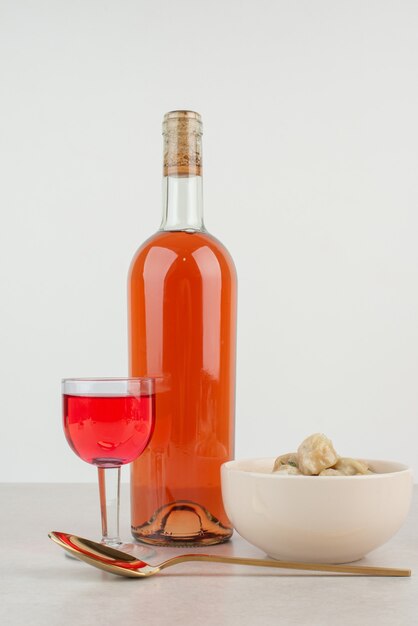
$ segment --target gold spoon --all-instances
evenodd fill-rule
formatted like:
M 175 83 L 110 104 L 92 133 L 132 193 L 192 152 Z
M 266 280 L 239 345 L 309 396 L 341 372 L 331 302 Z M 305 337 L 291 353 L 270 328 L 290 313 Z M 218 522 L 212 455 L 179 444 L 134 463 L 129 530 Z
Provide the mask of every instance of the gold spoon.
M 164 569 L 183 562 L 192 561 L 201 561 L 276 568 L 285 569 L 304 570 L 368 576 L 380 576 L 407 577 L 411 576 L 411 570 L 404 569 L 365 566 L 333 565 L 315 563 L 305 563 L 247 558 L 230 557 L 217 555 L 197 554 L 187 554 L 174 557 L 154 566 L 138 559 L 124 552 L 84 538 L 57 531 L 50 531 L 49 537 L 70 554 L 98 568 L 117 575 L 134 578 L 143 578 L 152 576 Z

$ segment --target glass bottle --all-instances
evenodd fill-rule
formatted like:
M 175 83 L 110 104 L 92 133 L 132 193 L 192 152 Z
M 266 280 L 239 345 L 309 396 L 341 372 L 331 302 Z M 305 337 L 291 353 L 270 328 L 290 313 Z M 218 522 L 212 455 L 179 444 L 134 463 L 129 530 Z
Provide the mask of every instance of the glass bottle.
M 131 490 L 132 530 L 134 537 L 144 542 L 159 545 L 209 545 L 225 541 L 232 535 L 232 528 L 223 508 L 220 484 L 220 465 L 234 456 L 234 441 L 236 322 L 236 274 L 233 262 L 225 247 L 205 229 L 203 220 L 201 143 L 202 127 L 200 114 L 189 111 L 174 111 L 165 115 L 163 125 L 164 147 L 163 216 L 160 230 L 140 247 L 132 262 L 129 279 L 130 372 L 132 376 L 156 377 L 156 419 L 153 437 L 146 451 L 132 465 Z

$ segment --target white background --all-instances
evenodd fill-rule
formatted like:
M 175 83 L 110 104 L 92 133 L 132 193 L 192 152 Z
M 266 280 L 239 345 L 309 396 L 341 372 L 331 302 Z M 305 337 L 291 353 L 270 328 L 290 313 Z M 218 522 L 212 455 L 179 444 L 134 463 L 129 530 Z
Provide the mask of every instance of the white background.
M 418 4 L 413 0 L 228 1 L 224 0 L 107 0 L 0 0 L 0 235 L 1 481 L 91 481 L 95 470 L 82 462 L 68 449 L 61 427 L 60 377 L 127 374 L 126 275 L 136 247 L 160 225 L 161 119 L 166 110 L 189 108 L 202 112 L 204 124 L 205 209 L 207 228 L 227 245 L 235 259 L 240 279 L 236 456 L 271 456 L 294 449 L 304 436 L 319 430 L 329 434 L 341 454 L 397 459 L 413 465 L 418 476 L 418 305 L 417 124 Z

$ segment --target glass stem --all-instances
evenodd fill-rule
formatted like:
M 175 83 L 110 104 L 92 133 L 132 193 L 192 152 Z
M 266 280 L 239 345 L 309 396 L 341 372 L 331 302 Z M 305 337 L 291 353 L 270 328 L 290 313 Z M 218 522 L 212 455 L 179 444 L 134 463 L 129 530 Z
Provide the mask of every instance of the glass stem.
M 98 473 L 100 500 L 102 527 L 102 543 L 112 546 L 116 546 L 122 543 L 119 537 L 119 513 L 120 491 L 120 467 L 110 468 L 102 468 L 98 467 Z

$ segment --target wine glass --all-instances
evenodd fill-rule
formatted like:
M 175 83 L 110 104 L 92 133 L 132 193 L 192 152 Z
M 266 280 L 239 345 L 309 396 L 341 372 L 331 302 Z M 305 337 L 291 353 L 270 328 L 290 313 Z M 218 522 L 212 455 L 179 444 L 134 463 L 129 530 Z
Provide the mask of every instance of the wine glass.
M 66 438 L 73 451 L 83 460 L 98 467 L 98 473 L 102 528 L 102 544 L 123 550 L 141 558 L 149 556 L 150 550 L 132 543 L 128 544 L 121 541 L 119 532 L 120 466 L 134 461 L 145 449 L 153 433 L 155 416 L 155 403 L 154 380 L 150 378 L 72 378 L 62 380 L 63 406 L 63 423 Z

